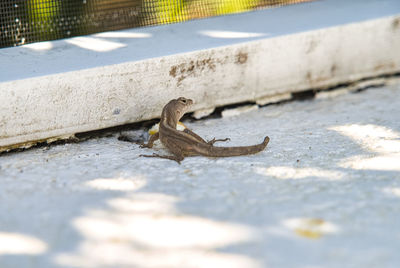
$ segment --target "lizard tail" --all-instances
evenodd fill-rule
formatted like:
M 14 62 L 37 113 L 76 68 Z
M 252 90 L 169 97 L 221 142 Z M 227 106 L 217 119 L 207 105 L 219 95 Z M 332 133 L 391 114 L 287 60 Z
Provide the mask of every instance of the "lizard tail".
M 265 149 L 270 140 L 268 136 L 266 136 L 263 142 L 259 144 L 250 146 L 227 147 L 215 147 L 213 146 L 207 150 L 206 156 L 215 157 L 222 157 L 237 156 L 253 154 L 257 153 Z

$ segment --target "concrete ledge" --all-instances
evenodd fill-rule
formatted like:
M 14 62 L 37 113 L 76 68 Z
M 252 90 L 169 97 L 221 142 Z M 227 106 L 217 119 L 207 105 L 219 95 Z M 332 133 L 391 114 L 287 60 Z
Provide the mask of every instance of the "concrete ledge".
M 327 0 L 317 2 L 223 17 L 194 21 L 187 23 L 100 34 L 0 50 L 0 98 L 2 105 L 0 112 L 0 151 L 31 144 L 43 140 L 65 138 L 77 133 L 140 121 L 158 117 L 162 107 L 169 99 L 179 96 L 190 97 L 196 101 L 195 110 L 296 92 L 314 88 L 324 88 L 365 78 L 400 72 L 400 5 L 396 0 L 372 1 L 341 1 Z

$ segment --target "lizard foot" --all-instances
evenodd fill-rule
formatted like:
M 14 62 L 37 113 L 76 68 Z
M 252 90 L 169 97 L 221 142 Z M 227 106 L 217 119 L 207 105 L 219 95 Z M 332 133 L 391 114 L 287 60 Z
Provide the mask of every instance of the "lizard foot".
M 153 146 L 149 146 L 149 144 L 142 143 L 138 145 L 141 145 L 138 147 L 143 148 L 150 148 Z

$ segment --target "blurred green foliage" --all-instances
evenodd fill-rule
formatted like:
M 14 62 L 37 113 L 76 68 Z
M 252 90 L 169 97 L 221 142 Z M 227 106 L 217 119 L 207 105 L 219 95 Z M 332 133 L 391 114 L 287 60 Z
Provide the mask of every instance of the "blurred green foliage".
M 54 32 L 58 30 L 58 27 L 55 27 L 55 21 L 60 12 L 61 0 L 28 0 L 26 4 L 29 12 L 28 18 L 30 23 L 28 25 L 31 31 L 36 32 L 38 37 L 42 39 L 47 39 L 54 35 Z
M 267 3 L 269 1 L 261 0 L 214 0 L 216 1 L 205 0 L 201 1 L 197 0 L 177 0 L 179 1 L 164 0 L 148 1 L 144 0 L 144 6 L 149 8 L 151 10 L 155 10 L 155 16 L 158 24 L 164 24 L 178 22 L 198 18 L 236 13 L 248 11 Z M 285 1 L 289 3 L 294 1 Z M 283 3 L 285 0 L 281 0 Z

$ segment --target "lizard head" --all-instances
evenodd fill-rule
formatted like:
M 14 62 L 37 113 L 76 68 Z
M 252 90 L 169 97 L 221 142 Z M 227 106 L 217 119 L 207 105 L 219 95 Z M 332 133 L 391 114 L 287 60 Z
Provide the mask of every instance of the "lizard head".
M 178 120 L 187 112 L 192 105 L 193 104 L 193 100 L 182 97 L 177 98 L 179 99 L 175 99 L 170 102 L 171 103 L 173 103 L 174 111 Z
M 193 104 L 193 100 L 182 97 L 180 97 L 177 99 L 176 100 L 179 104 L 180 105 L 187 107 L 187 109 Z
M 179 98 L 171 100 L 164 108 L 161 117 L 162 120 L 167 120 L 168 124 L 175 127 L 177 123 L 181 118 L 189 109 L 193 103 L 193 100 L 182 97 L 179 97 Z

